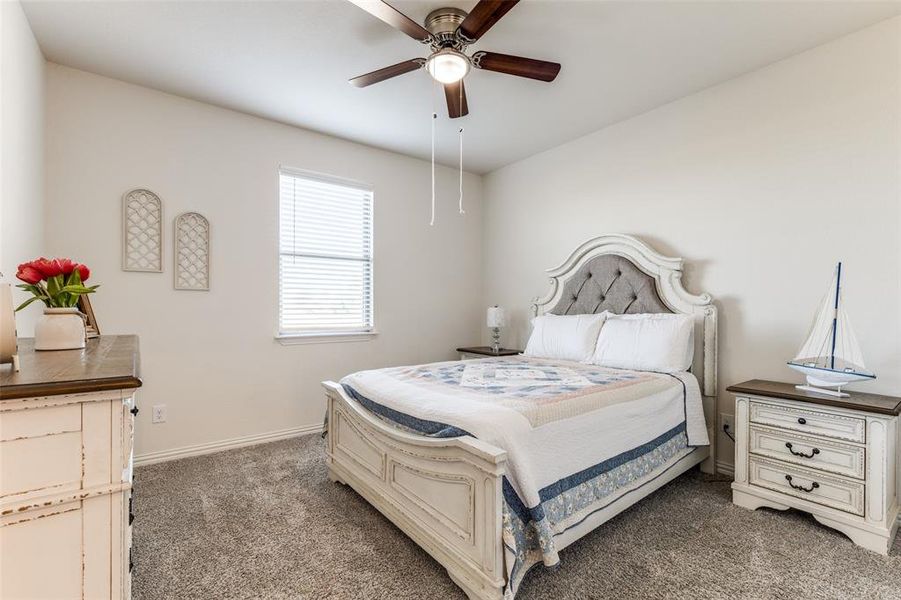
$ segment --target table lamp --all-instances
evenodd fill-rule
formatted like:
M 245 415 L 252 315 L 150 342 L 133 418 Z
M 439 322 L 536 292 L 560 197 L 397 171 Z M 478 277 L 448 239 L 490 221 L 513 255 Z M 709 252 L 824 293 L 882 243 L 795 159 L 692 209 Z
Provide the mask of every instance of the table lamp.
M 493 340 L 491 348 L 492 347 L 493 352 L 498 353 L 500 350 L 500 345 L 499 341 L 500 335 L 500 329 L 506 325 L 506 317 L 504 309 L 496 305 L 487 309 L 487 325 L 492 331 Z

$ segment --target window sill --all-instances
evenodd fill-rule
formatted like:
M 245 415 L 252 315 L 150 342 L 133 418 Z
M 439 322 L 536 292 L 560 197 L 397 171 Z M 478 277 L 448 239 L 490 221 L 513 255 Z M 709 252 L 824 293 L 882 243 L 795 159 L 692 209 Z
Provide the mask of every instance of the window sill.
M 370 341 L 379 333 L 375 331 L 369 332 L 308 333 L 304 334 L 279 334 L 274 337 L 281 345 L 292 345 L 308 344 L 331 343 L 360 342 Z

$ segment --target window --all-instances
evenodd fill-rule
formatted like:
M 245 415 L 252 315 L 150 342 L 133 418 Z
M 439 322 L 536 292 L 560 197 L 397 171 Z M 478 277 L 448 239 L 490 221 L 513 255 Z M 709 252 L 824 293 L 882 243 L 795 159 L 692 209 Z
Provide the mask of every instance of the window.
M 366 185 L 301 171 L 281 168 L 279 172 L 279 337 L 355 334 L 373 332 L 373 271 L 372 267 L 373 191 Z

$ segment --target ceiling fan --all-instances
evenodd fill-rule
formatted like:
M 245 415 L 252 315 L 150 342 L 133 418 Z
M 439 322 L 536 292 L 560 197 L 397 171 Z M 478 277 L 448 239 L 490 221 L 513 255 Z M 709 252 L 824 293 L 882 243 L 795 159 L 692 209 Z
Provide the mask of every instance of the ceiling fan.
M 463 79 L 469 72 L 471 67 L 549 82 L 553 81 L 559 72 L 561 64 L 491 52 L 478 51 L 469 56 L 465 53 L 466 47 L 476 42 L 520 0 L 480 0 L 471 12 L 449 7 L 436 9 L 427 15 L 423 27 L 384 1 L 376 0 L 348 0 L 372 15 L 431 48 L 431 54 L 426 58 L 417 58 L 393 65 L 350 79 L 350 83 L 357 87 L 364 87 L 425 67 L 433 78 L 443 84 L 450 118 L 457 118 L 469 114 Z

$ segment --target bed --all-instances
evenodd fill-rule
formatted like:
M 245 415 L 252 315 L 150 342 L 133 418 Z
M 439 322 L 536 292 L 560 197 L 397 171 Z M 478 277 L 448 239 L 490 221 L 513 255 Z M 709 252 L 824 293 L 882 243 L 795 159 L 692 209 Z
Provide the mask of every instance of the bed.
M 549 270 L 550 291 L 532 304 L 533 314 L 678 313 L 692 316 L 694 350 L 690 373 L 658 373 L 604 368 L 572 362 L 521 357 L 490 358 L 360 372 L 337 382 L 324 382 L 328 404 L 327 461 L 330 479 L 351 486 L 446 568 L 449 576 L 473 600 L 512 599 L 530 567 L 557 564 L 560 550 L 694 466 L 712 474 L 714 467 L 716 384 L 716 309 L 709 294 L 690 295 L 681 285 L 682 259 L 664 257 L 636 238 L 612 233 L 582 243 L 561 266 Z

